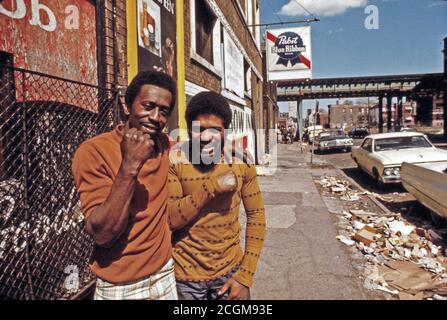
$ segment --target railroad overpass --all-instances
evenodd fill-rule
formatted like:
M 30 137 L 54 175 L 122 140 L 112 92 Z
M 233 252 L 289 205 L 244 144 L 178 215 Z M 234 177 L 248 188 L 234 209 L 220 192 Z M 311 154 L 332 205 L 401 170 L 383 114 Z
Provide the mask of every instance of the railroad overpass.
M 430 73 L 426 74 L 391 75 L 379 76 L 352 77 L 336 78 L 326 78 L 307 80 L 299 80 L 278 82 L 277 89 L 277 97 L 278 101 L 297 101 L 298 107 L 303 100 L 314 99 L 333 99 L 355 97 L 379 97 L 379 110 L 383 110 L 384 104 L 384 99 L 386 99 L 387 113 L 387 127 L 390 131 L 392 124 L 392 99 L 397 96 L 398 102 L 397 123 L 402 124 L 402 98 L 405 97 L 412 100 L 416 100 L 426 97 L 430 97 L 442 94 L 445 90 L 445 73 Z M 379 111 L 379 131 L 383 133 L 383 113 Z M 446 103 L 444 103 L 444 128 L 446 127 L 447 117 Z M 446 130 L 443 131 L 447 134 Z
M 383 111 L 384 101 L 386 97 L 387 115 L 387 129 L 391 130 L 392 108 L 392 98 L 398 97 L 398 105 L 397 122 L 400 126 L 402 122 L 402 98 L 405 97 L 414 100 L 430 97 L 443 95 L 444 119 L 444 135 L 447 139 L 447 36 L 444 40 L 444 73 L 438 73 L 394 75 L 356 77 L 334 78 L 327 78 L 307 80 L 284 81 L 277 84 L 277 97 L 278 101 L 297 101 L 298 108 L 303 100 L 310 99 L 328 99 L 354 97 L 379 97 L 379 109 Z M 383 113 L 379 111 L 379 131 L 383 133 Z

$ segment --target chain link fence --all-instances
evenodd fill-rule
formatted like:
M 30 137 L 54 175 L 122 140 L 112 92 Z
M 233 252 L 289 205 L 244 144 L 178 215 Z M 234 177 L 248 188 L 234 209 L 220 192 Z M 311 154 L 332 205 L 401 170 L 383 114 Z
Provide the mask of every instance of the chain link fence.
M 84 221 L 79 206 L 79 199 L 74 187 L 71 172 L 71 158 L 80 143 L 96 135 L 110 130 L 117 124 L 119 116 L 119 97 L 117 93 L 94 86 L 25 70 L 0 65 L 0 299 L 73 299 L 95 280 L 87 265 L 93 248 L 93 243 L 83 230 Z

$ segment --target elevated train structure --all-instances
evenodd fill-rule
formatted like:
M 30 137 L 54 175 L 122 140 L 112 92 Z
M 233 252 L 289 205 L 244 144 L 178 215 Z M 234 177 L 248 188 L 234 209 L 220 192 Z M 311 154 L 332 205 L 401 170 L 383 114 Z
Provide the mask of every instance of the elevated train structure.
M 447 137 L 447 96 L 446 92 L 447 84 L 447 37 L 444 40 L 444 73 L 409 74 L 403 75 L 368 76 L 356 77 L 330 78 L 290 80 L 278 82 L 277 87 L 277 97 L 278 101 L 297 101 L 298 107 L 303 100 L 324 99 L 332 99 L 358 97 L 378 97 L 379 103 L 379 110 L 383 110 L 384 106 L 384 100 L 386 100 L 387 120 L 387 128 L 389 132 L 392 127 L 392 99 L 397 97 L 397 115 L 396 124 L 402 124 L 402 98 L 405 97 L 410 100 L 419 101 L 432 97 L 439 97 L 443 96 L 444 118 L 444 136 Z M 379 111 L 379 132 L 383 132 L 384 127 L 383 118 L 383 113 Z M 425 108 L 428 103 L 420 103 L 418 108 Z

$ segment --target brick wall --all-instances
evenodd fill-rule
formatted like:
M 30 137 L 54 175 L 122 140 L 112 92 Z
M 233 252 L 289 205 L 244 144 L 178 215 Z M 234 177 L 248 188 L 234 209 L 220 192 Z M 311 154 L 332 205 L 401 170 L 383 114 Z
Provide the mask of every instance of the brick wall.
M 190 57 L 191 44 L 190 7 L 190 2 L 194 0 L 184 0 L 184 24 L 185 36 L 184 40 L 185 52 L 185 68 L 186 80 L 208 89 L 220 92 L 221 88 L 221 78 L 203 66 L 193 61 Z M 217 3 L 225 17 L 238 37 L 239 41 L 244 45 L 244 48 L 251 60 L 259 72 L 262 72 L 262 61 L 261 56 L 257 50 L 255 44 L 250 35 L 248 30 L 244 26 L 243 18 L 240 14 L 238 9 L 232 0 L 228 0 L 224 1 L 217 1 Z M 255 76 L 252 75 L 252 85 L 256 85 Z
M 217 2 L 222 11 L 238 37 L 239 41 L 243 44 L 246 51 L 251 60 L 259 72 L 262 72 L 262 58 L 250 33 L 246 27 L 244 19 L 235 3 L 236 0 L 228 0 L 226 1 L 219 1 Z M 243 8 L 243 4 L 241 7 Z
M 367 105 L 346 105 L 331 105 L 330 110 L 330 126 L 333 128 L 341 128 L 345 124 L 349 130 L 354 127 L 363 127 L 368 125 L 368 110 Z M 361 112 L 363 109 L 363 113 Z
M 185 63 L 185 79 L 198 85 L 211 90 L 215 91 L 220 92 L 221 88 L 221 79 L 216 75 L 207 69 L 203 66 L 199 64 L 194 62 L 190 57 L 191 43 L 191 38 L 190 7 L 190 1 L 194 0 L 184 0 L 184 41 Z
M 252 110 L 252 123 L 254 129 L 260 129 L 264 128 L 263 106 L 262 69 L 262 57 L 256 46 L 255 41 L 247 27 L 242 13 L 239 8 L 244 8 L 244 1 L 240 0 L 216 0 L 215 2 L 242 46 L 252 64 L 260 74 L 260 78 L 251 70 L 251 97 L 245 96 L 246 106 Z M 220 92 L 222 87 L 222 78 L 204 66 L 192 59 L 190 55 L 191 51 L 191 19 L 190 14 L 191 0 L 184 0 L 184 26 L 185 36 L 184 40 L 185 52 L 185 76 L 186 80 L 209 90 Z M 258 137 L 257 142 L 258 153 L 262 154 L 265 149 L 265 139 Z M 237 1 L 240 1 L 241 7 L 238 6 Z M 201 0 L 207 2 L 209 0 Z
M 263 67 L 262 71 L 264 81 L 263 82 L 263 111 L 264 119 L 265 137 L 266 153 L 270 153 L 273 145 L 273 142 L 270 141 L 269 130 L 273 130 L 276 129 L 277 120 L 279 112 L 277 104 L 277 86 L 276 82 L 267 82 L 267 70 L 266 51 L 265 44 L 262 44 L 261 49 L 262 47 L 263 59 Z

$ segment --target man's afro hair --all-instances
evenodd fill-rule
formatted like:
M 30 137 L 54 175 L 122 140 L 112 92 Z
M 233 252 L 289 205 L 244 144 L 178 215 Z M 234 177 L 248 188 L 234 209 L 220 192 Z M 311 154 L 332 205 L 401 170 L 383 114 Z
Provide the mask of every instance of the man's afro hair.
M 230 107 L 227 101 L 221 94 L 211 91 L 199 93 L 192 98 L 189 103 L 186 109 L 186 115 L 185 115 L 188 127 L 191 128 L 192 122 L 196 120 L 199 116 L 204 114 L 213 115 L 217 116 L 223 120 L 225 129 L 228 129 L 231 123 L 232 119 L 232 112 Z

